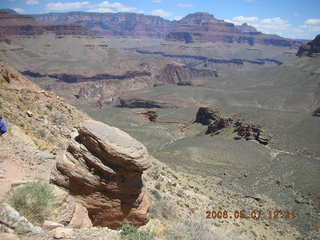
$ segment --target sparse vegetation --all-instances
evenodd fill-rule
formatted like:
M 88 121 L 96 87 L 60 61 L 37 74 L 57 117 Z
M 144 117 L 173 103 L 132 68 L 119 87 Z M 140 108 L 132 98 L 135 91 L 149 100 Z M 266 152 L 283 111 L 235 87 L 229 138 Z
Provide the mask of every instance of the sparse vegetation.
M 168 200 L 160 200 L 155 203 L 151 210 L 151 213 L 152 217 L 156 218 L 161 217 L 166 219 L 170 219 L 171 216 L 175 216 L 175 209 L 176 209 L 172 201 Z
M 130 224 L 123 224 L 121 230 L 120 235 L 122 240 L 153 240 L 155 239 L 155 235 L 153 232 L 145 231 L 138 231 L 138 227 L 135 226 Z
M 213 240 L 211 239 L 218 240 L 224 240 L 226 239 L 239 240 L 243 239 L 233 232 L 225 232 L 220 230 L 216 230 L 202 217 L 195 214 L 187 219 L 185 221 L 174 226 L 172 230 L 167 233 L 166 239 L 169 240 Z
M 10 203 L 20 214 L 24 216 L 30 221 L 36 223 L 42 223 L 47 215 L 49 214 L 55 196 L 54 195 L 52 187 L 47 183 L 42 181 L 36 181 L 34 182 L 28 183 L 22 186 L 17 188 L 8 194 L 8 199 Z
M 161 198 L 161 197 L 160 193 L 156 190 L 152 189 L 151 191 L 152 195 L 157 199 L 155 200 L 160 200 Z

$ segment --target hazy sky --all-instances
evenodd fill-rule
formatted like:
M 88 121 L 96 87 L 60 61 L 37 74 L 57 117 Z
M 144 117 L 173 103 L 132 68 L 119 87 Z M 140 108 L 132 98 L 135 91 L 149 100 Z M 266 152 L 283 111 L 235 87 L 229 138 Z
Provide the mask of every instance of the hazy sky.
M 320 0 L 124 0 L 108 1 L 86 0 L 69 0 L 65 1 L 57 0 L 0 0 L 0 8 L 11 8 L 20 13 L 31 14 L 36 13 L 59 12 L 78 11 L 101 12 L 131 12 L 142 13 L 150 15 L 157 15 L 171 20 L 175 19 L 177 20 L 190 13 L 199 12 L 209 12 L 219 19 L 223 19 L 238 24 L 246 22 L 261 31 L 267 33 L 273 33 L 292 38 L 300 38 L 311 39 L 320 33 Z

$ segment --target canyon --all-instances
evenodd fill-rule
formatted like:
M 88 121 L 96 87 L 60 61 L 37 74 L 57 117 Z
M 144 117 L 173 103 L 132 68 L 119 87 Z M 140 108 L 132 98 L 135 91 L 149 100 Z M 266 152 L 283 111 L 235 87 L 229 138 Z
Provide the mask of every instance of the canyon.
M 169 229 L 176 227 L 177 219 L 196 219 L 195 214 L 198 210 L 203 220 L 203 210 L 217 206 L 227 209 L 258 209 L 262 211 L 273 209 L 290 209 L 299 217 L 286 221 L 222 221 L 211 224 L 211 228 L 229 228 L 248 239 L 294 239 L 318 236 L 319 222 L 319 133 L 320 79 L 319 36 L 308 43 L 259 32 L 249 25 L 236 26 L 206 13 L 191 14 L 178 21 L 171 21 L 158 17 L 132 13 L 97 13 L 75 12 L 71 13 L 52 13 L 29 16 L 2 12 L 0 47 L 0 60 L 13 66 L 0 65 L 2 107 L 4 115 L 10 124 L 17 125 L 39 148 L 55 155 L 55 160 L 42 163 L 54 165 L 50 182 L 59 186 L 84 208 L 93 225 L 117 229 L 125 222 L 149 227 Z

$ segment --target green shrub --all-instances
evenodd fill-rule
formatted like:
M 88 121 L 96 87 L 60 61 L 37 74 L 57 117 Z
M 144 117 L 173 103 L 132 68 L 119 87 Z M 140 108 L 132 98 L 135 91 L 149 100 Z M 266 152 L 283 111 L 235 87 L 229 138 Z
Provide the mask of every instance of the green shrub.
M 156 189 L 159 190 L 161 189 L 161 184 L 159 183 L 158 182 L 155 186 Z
M 161 198 L 161 194 L 156 190 L 153 189 L 149 191 L 152 193 L 152 194 L 156 199 L 157 200 L 159 201 Z
M 17 188 L 9 194 L 9 201 L 12 206 L 22 215 L 26 217 L 30 221 L 36 223 L 42 223 L 46 217 L 49 213 L 52 206 L 52 201 L 53 203 L 55 197 L 53 192 L 53 188 L 48 183 L 41 181 L 37 181 L 29 183 Z
M 155 238 L 155 234 L 151 232 L 147 231 L 138 231 L 138 227 L 128 224 L 126 224 L 122 225 L 122 226 L 120 234 L 122 240 L 154 240 Z

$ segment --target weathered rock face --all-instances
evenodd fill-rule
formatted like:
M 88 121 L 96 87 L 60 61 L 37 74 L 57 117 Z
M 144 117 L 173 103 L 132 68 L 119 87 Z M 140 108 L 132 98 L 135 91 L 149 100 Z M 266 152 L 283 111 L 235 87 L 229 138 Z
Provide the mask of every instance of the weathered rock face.
M 247 25 L 238 26 L 215 18 L 211 15 L 207 13 L 198 13 L 190 14 L 179 21 L 172 21 L 166 20 L 160 17 L 131 13 L 97 13 L 75 12 L 73 13 L 54 13 L 34 15 L 37 21 L 43 24 L 73 24 L 75 23 L 83 25 L 97 35 L 144 38 L 147 37 L 183 41 L 187 43 L 195 41 L 202 41 L 247 43 L 251 45 L 258 43 L 267 45 L 288 46 L 297 46 L 301 43 L 273 35 L 259 33 L 254 28 Z
M 15 26 L 32 25 L 36 25 L 38 24 L 34 18 L 32 16 L 28 15 L 23 15 L 0 11 L 0 26 Z
M 207 128 L 206 134 L 214 135 L 219 134 L 221 130 L 230 126 L 233 120 L 231 118 L 227 118 L 221 117 L 219 113 L 210 108 L 204 107 L 200 107 L 197 113 L 195 123 L 200 123 L 204 125 L 208 125 L 208 130 Z
M 204 125 L 208 125 L 213 121 L 215 121 L 220 118 L 218 115 L 217 111 L 215 111 L 212 109 L 208 107 L 200 107 L 196 115 L 196 120 L 194 122 L 203 124 Z
M 320 34 L 318 35 L 317 35 L 315 39 L 310 42 L 306 44 L 301 46 L 298 51 L 297 54 L 297 56 L 312 56 L 318 54 L 320 54 Z
M 23 15 L 5 12 L 0 12 L 0 37 L 17 36 L 32 36 L 45 34 L 49 33 L 53 33 L 59 36 L 68 35 L 83 36 L 81 35 L 89 36 L 91 32 L 79 24 L 72 24 L 48 25 L 38 24 L 32 16 L 28 15 Z
M 45 24 L 75 24 L 73 23 L 81 24 L 87 28 L 92 30 L 96 35 L 118 36 L 125 37 L 141 37 L 164 38 L 171 24 L 171 22 L 160 17 L 154 16 L 147 16 L 142 14 L 128 13 L 99 13 L 77 12 L 72 12 L 70 13 L 54 13 L 35 15 L 34 16 L 38 22 Z
M 143 187 L 142 176 L 143 171 L 149 167 L 149 155 L 145 147 L 126 133 L 118 129 L 96 121 L 88 120 L 83 123 L 79 128 L 79 135 L 69 145 L 66 152 L 59 155 L 55 169 L 52 174 L 52 182 L 68 190 L 88 211 L 89 216 L 94 226 L 106 226 L 112 228 L 118 228 L 123 222 L 127 222 L 137 225 L 142 225 L 148 222 L 149 216 L 150 201 L 148 196 Z
M 237 139 L 237 140 L 242 138 L 246 140 L 255 140 L 262 144 L 266 145 L 269 143 L 270 139 L 270 137 L 266 135 L 263 134 L 263 131 L 260 126 L 259 126 L 252 124 L 242 123 L 241 121 L 237 121 L 234 125 L 235 129 L 234 132 L 236 132 L 238 136 L 234 138 Z
M 266 45 L 283 46 L 300 46 L 299 42 L 288 39 L 283 38 L 275 35 L 264 34 L 260 32 L 256 31 L 256 29 L 247 25 L 237 26 L 231 23 L 226 22 L 222 20 L 216 19 L 214 16 L 207 13 L 196 13 L 188 15 L 176 23 L 176 24 L 172 29 L 167 35 L 167 40 L 172 40 L 188 42 L 205 41 L 215 42 L 236 43 L 246 43 L 250 45 L 254 45 L 257 43 Z
M 4 64 L 0 64 L 0 86 L 13 89 L 19 89 L 27 88 L 33 90 L 40 90 L 40 88 L 29 80 L 27 79 L 18 72 L 9 66 Z
M 167 64 L 156 79 L 162 84 L 168 84 L 187 85 L 192 85 L 191 80 L 193 76 L 191 71 L 187 68 L 187 66 L 179 64 Z
M 33 226 L 26 218 L 22 216 L 13 208 L 8 204 L 3 202 L 0 206 L 0 224 L 3 224 L 8 227 L 15 230 L 18 233 L 24 234 L 27 233 L 37 233 L 41 232 L 41 228 Z
M 216 135 L 220 133 L 220 129 L 221 130 L 230 126 L 231 126 L 233 120 L 230 118 L 224 118 L 220 117 L 214 121 L 210 121 L 212 122 L 208 125 L 208 128 L 206 132 L 206 134 Z

